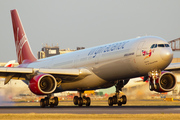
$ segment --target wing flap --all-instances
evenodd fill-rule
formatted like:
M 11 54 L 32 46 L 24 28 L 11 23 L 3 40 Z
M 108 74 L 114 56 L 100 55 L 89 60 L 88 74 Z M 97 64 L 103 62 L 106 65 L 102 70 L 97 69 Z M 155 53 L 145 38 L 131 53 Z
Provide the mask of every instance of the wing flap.
M 79 69 L 43 69 L 41 68 L 37 71 L 44 73 L 54 74 L 61 75 L 65 75 L 78 76 L 79 74 Z

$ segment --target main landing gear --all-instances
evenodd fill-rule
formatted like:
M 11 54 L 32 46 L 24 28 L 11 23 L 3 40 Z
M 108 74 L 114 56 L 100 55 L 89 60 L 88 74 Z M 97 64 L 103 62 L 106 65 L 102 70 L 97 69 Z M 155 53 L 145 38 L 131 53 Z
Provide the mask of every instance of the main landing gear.
M 118 104 L 118 106 L 122 106 L 122 104 L 126 104 L 127 100 L 127 97 L 124 95 L 123 94 L 120 98 L 120 92 L 118 91 L 122 91 L 122 89 L 124 85 L 123 81 L 118 81 L 118 82 L 115 87 L 116 87 L 116 92 L 114 96 L 113 97 L 109 97 L 108 102 L 109 106 L 113 106 L 114 104 Z
M 83 105 L 90 106 L 91 102 L 91 101 L 90 97 L 86 97 L 84 94 L 84 91 L 77 91 L 79 92 L 79 96 L 81 97 L 75 96 L 74 95 L 73 103 L 74 101 L 74 105 L 82 106 Z
M 55 97 L 51 98 L 51 93 L 49 96 L 48 94 L 46 98 L 45 96 L 45 98 L 40 100 L 40 105 L 43 109 L 46 105 L 47 106 L 53 107 L 58 105 L 58 97 Z

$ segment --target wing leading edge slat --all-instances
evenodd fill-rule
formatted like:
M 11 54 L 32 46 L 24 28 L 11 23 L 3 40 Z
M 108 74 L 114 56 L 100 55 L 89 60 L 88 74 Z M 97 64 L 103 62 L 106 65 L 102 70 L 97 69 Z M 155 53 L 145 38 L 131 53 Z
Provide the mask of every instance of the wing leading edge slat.
M 61 78 L 62 76 L 62 79 L 65 75 L 67 79 L 69 77 L 70 78 L 74 77 L 75 79 L 79 78 L 83 78 L 91 74 L 91 72 L 87 69 L 81 68 L 83 69 L 53 69 L 37 68 L 8 68 L 4 67 L 0 68 L 0 78 L 6 78 L 6 84 L 9 80 L 10 79 L 17 79 L 28 80 L 27 77 L 28 76 L 34 76 L 38 73 L 45 73 L 57 76 Z M 17 77 L 20 76 L 22 77 Z
M 165 70 L 171 71 L 175 71 L 180 70 L 180 63 L 171 63 Z

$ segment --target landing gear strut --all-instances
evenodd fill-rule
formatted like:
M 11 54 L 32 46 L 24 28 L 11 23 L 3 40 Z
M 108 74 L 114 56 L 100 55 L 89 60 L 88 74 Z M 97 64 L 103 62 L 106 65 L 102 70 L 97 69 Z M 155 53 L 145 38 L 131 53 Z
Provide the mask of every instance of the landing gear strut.
M 122 104 L 126 104 L 127 100 L 127 97 L 124 95 L 123 94 L 120 98 L 120 92 L 118 91 L 122 91 L 122 89 L 124 86 L 124 82 L 122 81 L 118 81 L 118 82 L 115 86 L 116 88 L 116 92 L 114 96 L 113 97 L 109 97 L 108 102 L 109 106 L 113 106 L 114 104 L 118 104 L 118 106 L 122 106 Z
M 150 80 L 149 84 L 149 88 L 151 92 L 152 91 L 156 89 L 157 89 L 158 85 L 156 85 L 156 79 L 158 79 L 161 74 L 161 70 L 152 70 L 154 71 L 150 71 L 148 74 L 150 79 L 148 80 Z
M 86 97 L 84 94 L 84 91 L 77 91 L 79 92 L 79 96 L 81 97 L 75 96 L 74 95 L 73 103 L 74 101 L 74 105 L 82 106 L 83 105 L 90 106 L 91 101 L 90 97 Z
M 40 100 L 40 105 L 43 109 L 46 105 L 47 106 L 53 107 L 58 105 L 58 97 L 55 97 L 51 98 L 51 94 L 49 94 L 49 96 L 48 94 L 46 98 L 45 96 L 45 98 Z

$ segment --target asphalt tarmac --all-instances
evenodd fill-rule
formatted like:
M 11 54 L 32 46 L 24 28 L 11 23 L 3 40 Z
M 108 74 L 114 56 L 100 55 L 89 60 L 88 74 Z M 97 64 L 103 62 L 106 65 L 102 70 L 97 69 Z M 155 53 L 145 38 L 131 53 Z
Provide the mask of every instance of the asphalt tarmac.
M 78 114 L 157 114 L 176 113 L 180 113 L 180 106 L 120 106 L 122 107 L 116 106 L 111 106 L 113 107 L 105 106 L 92 106 L 88 107 L 84 106 L 80 107 L 76 106 L 59 106 L 52 108 L 48 107 L 44 108 L 41 108 L 37 106 L 3 106 L 1 107 L 0 105 L 0 113 L 20 113 L 18 114 L 25 113 L 61 113 Z

